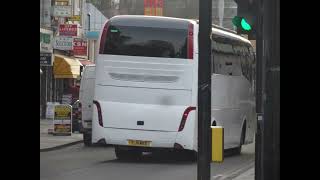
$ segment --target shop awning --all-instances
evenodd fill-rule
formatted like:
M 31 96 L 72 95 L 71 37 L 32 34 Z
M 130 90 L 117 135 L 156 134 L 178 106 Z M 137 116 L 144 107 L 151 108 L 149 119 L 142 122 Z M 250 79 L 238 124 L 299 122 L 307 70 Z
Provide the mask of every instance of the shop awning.
M 54 70 L 54 78 L 78 78 L 76 77 L 80 76 L 80 66 L 82 66 L 82 64 L 77 60 L 70 57 L 68 57 L 60 55 L 54 55 L 53 72 Z

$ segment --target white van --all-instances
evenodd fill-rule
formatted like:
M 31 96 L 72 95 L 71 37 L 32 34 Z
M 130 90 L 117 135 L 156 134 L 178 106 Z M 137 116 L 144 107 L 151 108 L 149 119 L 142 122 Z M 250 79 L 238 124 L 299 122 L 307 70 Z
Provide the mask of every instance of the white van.
M 198 59 L 198 36 L 199 24 L 194 20 L 165 17 L 126 15 L 112 17 L 105 25 L 101 34 L 99 51 L 96 62 L 96 77 L 92 126 L 93 130 L 92 137 L 92 142 L 105 141 L 109 144 L 115 145 L 115 153 L 118 158 L 136 157 L 141 155 L 143 151 L 152 151 L 157 149 L 186 150 L 193 153 L 197 151 L 198 101 L 198 62 L 202 59 Z M 211 100 L 211 126 L 223 126 L 225 134 L 224 149 L 235 148 L 240 154 L 242 145 L 253 141 L 255 129 L 255 94 L 253 86 L 255 61 L 251 44 L 248 40 L 222 28 L 213 26 L 211 38 L 214 61 L 211 72 L 212 87 Z
M 92 125 L 92 114 L 93 98 L 94 94 L 95 74 L 95 65 L 88 65 L 84 68 L 80 85 L 79 99 L 80 101 L 81 115 L 81 121 L 83 129 L 82 130 L 83 135 L 84 143 L 87 147 L 91 145 Z

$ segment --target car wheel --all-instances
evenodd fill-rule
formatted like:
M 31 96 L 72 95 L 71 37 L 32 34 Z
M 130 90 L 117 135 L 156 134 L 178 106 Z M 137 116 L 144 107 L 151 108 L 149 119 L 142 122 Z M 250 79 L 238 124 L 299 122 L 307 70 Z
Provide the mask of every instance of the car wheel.
M 83 133 L 83 137 L 84 145 L 87 146 L 91 146 L 92 145 L 91 138 L 91 133 L 87 133 L 85 132 Z
M 245 122 L 242 128 L 241 135 L 240 143 L 239 147 L 235 148 L 235 154 L 237 155 L 241 154 L 242 146 L 243 145 L 245 141 L 246 128 L 246 124 Z

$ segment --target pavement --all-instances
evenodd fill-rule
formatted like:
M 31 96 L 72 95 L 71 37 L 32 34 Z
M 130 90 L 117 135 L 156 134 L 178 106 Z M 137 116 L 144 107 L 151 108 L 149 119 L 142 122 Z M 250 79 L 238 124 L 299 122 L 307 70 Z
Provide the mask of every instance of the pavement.
M 246 171 L 242 173 L 238 176 L 232 179 L 235 180 L 252 180 L 256 179 L 254 177 L 255 173 L 254 171 L 254 167 L 251 168 Z
M 255 163 L 254 159 L 250 162 L 249 162 L 238 169 L 230 172 L 226 174 L 227 175 L 223 178 L 221 179 L 226 180 L 255 180 Z M 254 148 L 253 144 L 249 145 L 244 145 L 242 149 L 242 151 L 247 151 L 248 146 L 253 146 Z
M 212 176 L 211 180 L 253 180 L 255 179 L 254 175 L 255 177 L 254 161 L 250 161 L 252 162 L 246 164 L 239 168 L 235 169 L 232 170 L 224 173 L 225 174 L 221 174 L 214 176 Z
M 53 130 L 53 120 L 45 119 L 40 119 L 40 152 L 48 151 L 57 149 L 72 145 L 83 142 L 83 137 L 81 133 L 72 133 L 71 136 L 57 136 L 48 133 L 49 129 Z

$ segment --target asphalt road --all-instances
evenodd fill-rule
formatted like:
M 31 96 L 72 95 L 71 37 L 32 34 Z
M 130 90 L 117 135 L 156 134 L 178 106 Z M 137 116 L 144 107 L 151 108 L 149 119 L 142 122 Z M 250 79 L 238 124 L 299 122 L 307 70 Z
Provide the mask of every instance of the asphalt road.
M 175 153 L 163 153 L 152 155 L 145 155 L 140 161 L 120 161 L 116 159 L 113 147 L 85 147 L 82 143 L 62 149 L 48 152 L 40 152 L 40 180 L 120 180 L 124 179 L 137 180 L 197 180 L 197 163 L 192 161 L 178 158 Z M 254 164 L 254 144 L 244 146 L 241 155 L 226 157 L 222 164 L 211 163 L 211 173 L 212 179 L 221 179 L 221 177 L 226 177 L 236 171 L 243 171 Z

